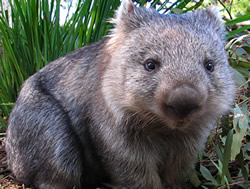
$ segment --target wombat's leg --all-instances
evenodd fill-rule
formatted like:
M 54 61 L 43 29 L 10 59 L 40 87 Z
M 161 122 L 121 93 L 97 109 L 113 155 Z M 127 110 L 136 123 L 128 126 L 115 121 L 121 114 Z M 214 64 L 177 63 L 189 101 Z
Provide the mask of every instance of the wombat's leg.
M 67 116 L 67 114 L 57 100 L 45 90 L 37 89 L 31 89 L 27 92 L 24 87 L 14 108 L 10 117 L 6 143 L 6 148 L 8 155 L 8 161 L 10 168 L 18 180 L 27 184 L 31 184 L 37 188 L 53 188 L 57 189 L 79 187 L 82 170 L 81 146 L 79 141 L 71 126 L 70 120 Z

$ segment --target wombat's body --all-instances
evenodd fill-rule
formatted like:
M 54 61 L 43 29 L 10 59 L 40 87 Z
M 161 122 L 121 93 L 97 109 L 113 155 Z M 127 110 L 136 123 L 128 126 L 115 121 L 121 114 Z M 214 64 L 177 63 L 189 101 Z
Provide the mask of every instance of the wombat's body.
M 18 180 L 42 189 L 54 188 L 58 189 L 69 188 L 95 188 L 105 183 L 124 188 L 160 189 L 181 187 L 181 181 L 196 161 L 196 156 L 203 146 L 219 115 L 226 112 L 229 108 L 233 101 L 234 85 L 221 38 L 223 34 L 223 27 L 214 9 L 200 10 L 182 15 L 172 15 L 164 16 L 151 9 L 135 8 L 130 1 L 124 1 L 118 12 L 114 21 L 116 25 L 110 36 L 101 41 L 73 52 L 53 62 L 31 77 L 24 84 L 9 120 L 6 144 L 9 166 Z

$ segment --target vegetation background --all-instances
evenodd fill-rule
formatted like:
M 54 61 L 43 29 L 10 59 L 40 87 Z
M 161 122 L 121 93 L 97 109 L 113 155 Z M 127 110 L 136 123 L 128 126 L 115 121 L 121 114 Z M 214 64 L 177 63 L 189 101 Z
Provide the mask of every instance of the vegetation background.
M 64 55 L 73 50 L 101 39 L 105 35 L 107 34 L 112 26 L 108 21 L 113 15 L 121 0 L 77 0 L 76 5 L 74 0 L 0 0 L 0 90 L 0 188 L 24 188 L 23 184 L 18 184 L 14 182 L 6 167 L 6 160 L 3 146 L 8 117 L 24 80 L 50 62 Z M 225 47 L 228 55 L 229 61 L 235 73 L 235 79 L 238 86 L 236 102 L 231 113 L 218 119 L 218 125 L 213 131 L 208 140 L 206 148 L 199 155 L 199 162 L 194 170 L 191 172 L 185 188 L 250 188 L 249 175 L 250 136 L 249 133 L 249 81 L 250 25 L 250 4 L 249 0 L 159 0 L 133 0 L 137 6 L 150 6 L 155 8 L 162 14 L 179 14 L 199 8 L 203 8 L 216 3 L 220 10 L 228 32 L 225 39 Z M 65 23 L 60 24 L 62 7 L 67 13 Z M 7 2 L 10 9 L 4 9 Z

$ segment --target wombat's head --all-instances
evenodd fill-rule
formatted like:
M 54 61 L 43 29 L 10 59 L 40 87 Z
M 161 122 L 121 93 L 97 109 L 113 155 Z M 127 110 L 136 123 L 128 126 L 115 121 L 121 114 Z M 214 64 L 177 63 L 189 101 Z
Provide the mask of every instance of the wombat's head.
M 212 7 L 205 10 L 199 10 L 180 15 L 160 15 L 153 9 L 147 9 L 135 7 L 130 0 L 124 0 L 114 19 L 115 27 L 111 34 L 105 51 L 110 55 L 110 61 L 106 66 L 103 77 L 102 90 L 108 105 L 113 112 L 118 117 L 122 117 L 127 110 L 136 113 L 144 113 L 151 116 L 157 117 L 167 123 L 170 128 L 185 128 L 195 120 L 203 119 L 204 117 L 215 120 L 219 114 L 223 113 L 228 110 L 233 102 L 235 89 L 231 71 L 224 49 L 224 41 L 222 40 L 224 33 L 224 29 L 216 8 Z

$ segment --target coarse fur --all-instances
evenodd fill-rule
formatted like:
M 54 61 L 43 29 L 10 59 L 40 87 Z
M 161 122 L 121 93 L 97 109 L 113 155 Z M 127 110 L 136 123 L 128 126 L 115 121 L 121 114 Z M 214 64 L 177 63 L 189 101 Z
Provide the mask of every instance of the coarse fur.
M 25 81 L 16 103 L 10 115 L 6 141 L 6 148 L 9 167 L 15 176 L 17 180 L 40 189 L 89 188 L 101 187 L 105 183 L 121 188 L 146 189 L 180 188 L 184 177 L 196 162 L 198 152 L 202 149 L 207 137 L 214 126 L 218 117 L 228 111 L 233 102 L 235 86 L 224 48 L 224 29 L 217 10 L 213 7 L 205 10 L 198 10 L 180 15 L 160 15 L 153 9 L 135 7 L 130 0 L 123 0 L 121 5 L 113 21 L 115 26 L 110 35 L 103 40 L 77 50 L 51 63 Z M 146 66 L 147 62 L 153 63 L 156 67 L 152 72 Z M 206 67 L 210 62 L 214 69 Z

